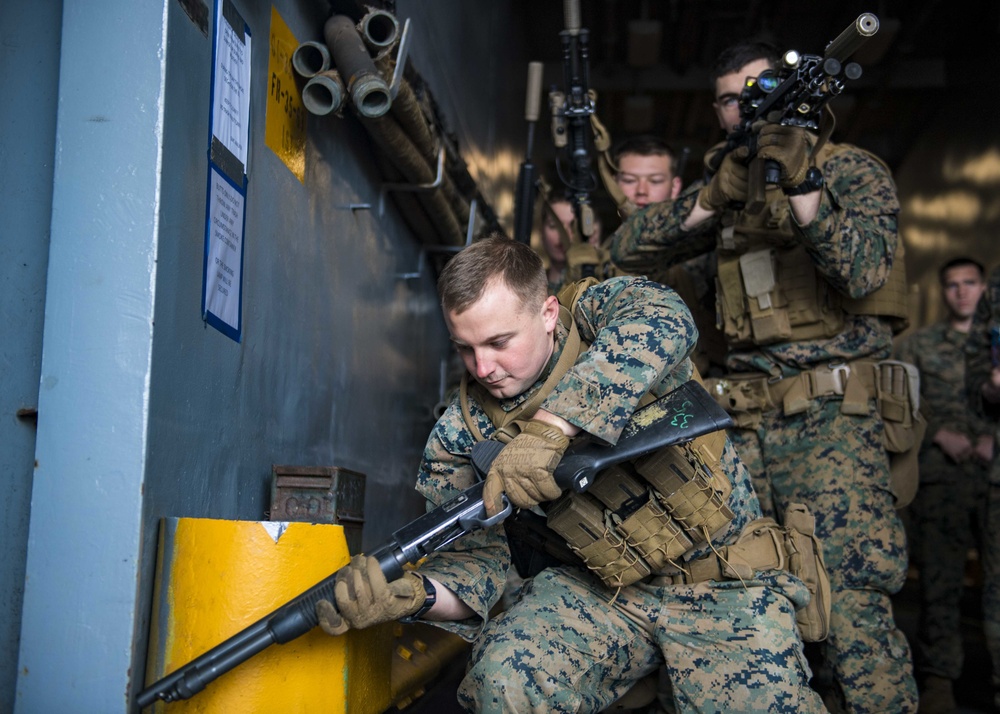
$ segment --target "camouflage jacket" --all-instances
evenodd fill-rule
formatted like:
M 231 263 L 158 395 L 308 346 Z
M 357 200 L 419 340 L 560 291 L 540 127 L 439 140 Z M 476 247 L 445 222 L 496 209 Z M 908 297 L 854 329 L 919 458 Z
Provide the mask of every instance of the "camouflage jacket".
M 970 405 L 976 413 L 994 423 L 1000 420 L 1000 405 L 985 402 L 982 397 L 982 386 L 989 381 L 992 367 L 991 345 L 989 332 L 992 327 L 1000 327 L 1000 267 L 996 267 L 990 275 L 986 290 L 978 305 L 966 344 L 966 386 Z
M 965 345 L 968 335 L 951 328 L 947 322 L 940 322 L 917 331 L 900 340 L 896 349 L 896 358 L 914 364 L 920 369 L 920 387 L 921 409 L 929 422 L 924 443 L 925 448 L 931 444 L 934 436 L 940 429 L 944 428 L 965 434 L 974 442 L 979 435 L 990 433 L 990 429 L 969 407 L 965 394 Z
M 692 378 L 692 367 L 688 355 L 697 340 L 697 332 L 687 308 L 673 291 L 641 278 L 612 278 L 588 289 L 577 303 L 575 318 L 582 340 L 591 343 L 541 406 L 610 444 L 615 443 L 642 396 L 648 391 L 660 397 Z M 454 623 L 433 623 L 471 640 L 477 636 L 487 620 L 489 610 L 501 597 L 511 560 L 502 526 L 470 533 L 427 559 L 420 570 L 448 587 L 479 616 Z M 474 441 L 455 398 L 435 426 L 426 444 L 417 480 L 417 488 L 432 508 L 477 481 L 469 457 Z M 723 460 L 734 486 L 728 504 L 737 516 L 727 529 L 713 540 L 716 547 L 734 540 L 744 525 L 761 514 L 746 468 L 738 461 L 730 444 Z M 555 351 L 538 381 L 521 395 L 500 402 L 507 411 L 533 396 L 557 362 L 568 333 L 561 323 L 557 326 Z M 470 396 L 470 411 L 483 435 L 488 438 L 496 430 L 478 403 Z M 707 546 L 690 557 L 708 552 Z
M 806 227 L 791 221 L 795 237 L 803 243 L 818 271 L 833 288 L 854 299 L 868 295 L 886 283 L 898 245 L 897 218 L 899 204 L 891 174 L 879 161 L 866 152 L 843 145 L 821 167 L 826 181 L 817 217 Z M 694 182 L 676 200 L 651 205 L 631 215 L 613 235 L 612 258 L 622 269 L 639 274 L 656 271 L 714 250 L 721 236 L 722 212 L 687 232 L 681 226 L 692 211 L 704 182 Z M 886 320 L 868 315 L 847 315 L 844 329 L 834 338 L 780 343 L 727 353 L 727 366 L 730 370 L 774 373 L 776 367 L 787 376 L 819 363 L 864 358 L 885 359 L 891 352 L 891 328 Z

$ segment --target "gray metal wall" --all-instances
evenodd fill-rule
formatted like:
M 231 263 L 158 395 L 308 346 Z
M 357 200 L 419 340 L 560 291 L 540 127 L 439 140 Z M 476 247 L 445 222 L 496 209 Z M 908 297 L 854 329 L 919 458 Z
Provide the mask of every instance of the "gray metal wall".
M 64 1 L 60 49 L 52 25 L 59 3 L 3 3 L 3 39 L 34 40 L 46 48 L 32 62 L 49 67 L 52 81 L 16 87 L 20 101 L 5 103 L 3 153 L 24 145 L 25 159 L 0 167 L 0 181 L 31 179 L 42 212 L 12 236 L 6 215 L 24 204 L 4 190 L 3 258 L 28 246 L 32 275 L 17 276 L 37 293 L 23 309 L 5 289 L 0 307 L 18 314 L 25 352 L 0 349 L 18 370 L 0 383 L 5 435 L 12 408 L 39 403 L 33 482 L 31 426 L 16 421 L 17 440 L 0 444 L 0 465 L 31 498 L 5 505 L 4 526 L 28 533 L 25 547 L 5 549 L 0 559 L 5 586 L 3 680 L 10 684 L 0 708 L 24 712 L 129 710 L 129 697 L 142 683 L 158 519 L 168 516 L 261 520 L 267 510 L 271 464 L 338 465 L 367 473 L 365 548 L 423 509 L 410 487 L 439 393 L 439 366 L 449 351 L 429 272 L 413 278 L 420 250 L 391 205 L 386 213 L 344 210 L 346 203 L 377 203 L 379 184 L 363 131 L 353 118 L 310 118 L 304 186 L 263 142 L 271 3 L 235 1 L 253 34 L 249 179 L 243 277 L 243 341 L 237 344 L 201 322 L 200 310 L 206 191 L 212 21 L 205 35 L 176 0 L 149 3 Z M 501 211 L 508 210 L 522 129 L 523 83 L 496 63 L 501 59 L 521 65 L 507 3 L 399 2 L 398 15 L 413 19 L 412 63 L 427 80 L 487 197 Z M 281 0 L 273 4 L 299 40 L 319 39 L 327 3 Z M 31 125 L 17 137 L 5 129 L 12 119 Z M 43 168 L 55 142 L 54 176 Z M 18 584 L 26 583 L 21 615 Z
M 37 2 L 0 2 L 0 95 L 7 99 L 0 103 L 0 311 L 0 484 L 4 490 L 0 505 L 0 533 L 4 533 L 4 546 L 0 554 L 0 712 L 10 712 L 13 707 L 35 445 L 35 421 L 31 415 L 37 406 L 51 206 L 56 103 L 59 63 L 61 0 L 41 0 Z

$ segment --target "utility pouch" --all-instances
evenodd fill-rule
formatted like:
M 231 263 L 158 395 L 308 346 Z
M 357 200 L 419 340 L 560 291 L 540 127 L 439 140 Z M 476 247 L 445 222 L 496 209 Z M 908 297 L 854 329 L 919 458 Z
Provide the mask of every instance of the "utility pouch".
M 739 259 L 740 271 L 744 288 L 754 342 L 758 344 L 766 344 L 789 339 L 792 333 L 785 302 L 781 297 L 777 288 L 776 271 L 773 251 L 769 249 L 762 249 L 742 254 Z
M 893 453 L 904 453 L 920 443 L 915 439 L 914 418 L 919 412 L 919 371 L 915 365 L 893 360 L 886 360 L 878 363 L 877 400 L 879 411 L 886 425 L 885 440 L 887 450 Z
M 715 432 L 683 445 L 664 449 L 637 460 L 635 464 L 636 471 L 658 491 L 668 512 L 683 528 L 694 543 L 704 542 L 714 533 L 726 526 L 735 516 L 726 503 L 733 487 L 721 468 L 721 453 L 725 443 L 725 432 Z
M 582 559 L 587 568 L 595 572 L 606 585 L 616 588 L 628 586 L 650 575 L 651 571 L 635 549 L 614 529 L 610 511 L 606 517 L 604 507 L 597 499 L 588 493 L 567 492 L 549 508 L 547 522 L 549 527 L 565 539 L 570 549 Z
M 663 568 L 689 550 L 694 545 L 682 526 L 670 516 L 661 496 L 644 481 L 631 474 L 627 466 L 620 464 L 601 472 L 586 494 L 568 493 L 556 502 L 548 511 L 548 527 L 565 538 L 570 550 L 574 553 L 610 587 L 627 586 Z
M 896 500 L 896 507 L 901 508 L 909 504 L 915 496 L 919 482 L 918 454 L 927 426 L 926 420 L 919 411 L 919 369 L 914 365 L 900 361 L 886 360 L 878 363 L 877 394 L 878 409 L 884 424 L 884 439 L 890 462 L 890 485 Z
M 784 541 L 787 557 L 787 570 L 802 581 L 810 591 L 811 597 L 808 605 L 795 613 L 802 640 L 809 642 L 823 641 L 828 636 L 831 608 L 831 596 L 829 579 L 820 544 L 815 535 L 815 519 L 805 505 L 792 503 L 788 506 L 784 515 Z
M 843 296 L 830 286 L 817 271 L 814 263 L 804 246 L 795 244 L 790 235 L 785 243 L 774 240 L 771 228 L 742 224 L 737 229 L 737 236 L 743 234 L 750 249 L 737 256 L 724 252 L 718 254 L 717 310 L 717 326 L 723 330 L 731 347 L 772 344 L 777 342 L 805 340 L 833 337 L 842 331 L 844 325 Z
M 693 542 L 681 526 L 670 514 L 661 496 L 654 491 L 647 502 L 640 508 L 623 520 L 616 516 L 612 517 L 616 530 L 622 534 L 630 545 L 639 553 L 654 573 L 680 557 L 693 546 Z
M 739 260 L 731 256 L 720 255 L 718 259 L 718 274 L 716 280 L 716 300 L 717 326 L 725 335 L 731 346 L 742 346 L 752 344 L 752 335 L 750 323 L 746 318 Z
M 621 464 L 603 472 L 588 491 L 601 501 L 611 513 L 611 521 L 617 534 L 625 538 L 626 542 L 639 553 L 653 572 L 662 568 L 671 560 L 679 557 L 691 547 L 692 543 L 683 530 L 668 514 L 658 494 L 650 489 L 645 482 L 631 475 Z
M 747 524 L 735 543 L 723 548 L 724 559 L 721 563 L 721 574 L 724 578 L 746 580 L 752 578 L 756 571 L 787 570 L 786 549 L 784 545 L 784 531 L 772 518 L 761 518 Z

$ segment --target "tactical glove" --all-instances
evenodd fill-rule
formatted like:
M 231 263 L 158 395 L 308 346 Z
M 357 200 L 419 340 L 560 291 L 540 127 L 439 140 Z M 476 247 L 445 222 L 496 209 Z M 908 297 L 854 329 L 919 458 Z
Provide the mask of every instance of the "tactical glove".
M 747 147 L 739 147 L 726 155 L 710 182 L 699 191 L 697 200 L 699 205 L 708 210 L 715 211 L 720 210 L 735 202 L 742 203 L 746 202 L 748 190 L 748 169 L 744 162 L 748 154 Z M 706 164 L 711 159 L 707 155 Z
M 353 556 L 348 566 L 338 572 L 334 588 L 336 607 L 327 600 L 319 600 L 315 606 L 320 626 L 328 635 L 340 635 L 351 629 L 361 629 L 385 622 L 394 621 L 417 612 L 423 606 L 426 596 L 422 577 L 414 572 L 406 571 L 403 577 L 389 583 L 379 567 L 378 558 L 362 555 Z
M 812 151 L 818 137 L 806 128 L 776 124 L 765 124 L 759 131 L 757 143 L 757 155 L 762 159 L 775 160 L 781 167 L 780 186 L 784 188 L 795 188 L 804 182 L 807 171 L 812 164 Z
M 503 508 L 501 496 L 504 492 L 515 506 L 527 508 L 558 497 L 562 493 L 554 478 L 554 472 L 569 444 L 569 438 L 558 428 L 540 420 L 518 421 L 520 432 L 496 457 L 485 480 L 483 498 L 488 515 L 493 516 Z

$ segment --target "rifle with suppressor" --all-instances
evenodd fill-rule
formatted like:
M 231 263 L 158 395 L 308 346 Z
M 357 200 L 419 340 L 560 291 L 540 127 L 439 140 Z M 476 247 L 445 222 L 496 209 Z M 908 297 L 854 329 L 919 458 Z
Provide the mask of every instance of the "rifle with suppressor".
M 539 117 L 540 105 L 540 92 L 544 65 L 540 62 L 530 62 L 528 72 L 525 111 L 525 117 L 528 124 L 528 132 L 526 154 L 520 168 L 517 184 L 515 198 L 514 240 L 529 245 L 534 214 L 535 193 L 537 186 L 536 168 L 532 161 L 535 125 Z
M 758 214 L 765 204 L 764 192 L 767 184 L 776 184 L 780 176 L 780 165 L 770 160 L 761 163 L 756 157 L 756 136 L 763 124 L 770 123 L 803 127 L 819 133 L 824 109 L 830 100 L 843 92 L 846 80 L 856 80 L 862 75 L 862 68 L 858 63 L 847 60 L 876 34 L 879 28 L 878 17 L 871 13 L 864 13 L 826 46 L 823 56 L 803 54 L 791 49 L 784 54 L 779 67 L 766 70 L 757 77 L 748 79 L 739 99 L 740 109 L 740 123 L 727 137 L 725 148 L 714 155 L 710 163 L 709 177 L 716 172 L 726 154 L 740 146 L 748 146 L 749 178 L 747 212 Z M 832 124 L 822 128 L 828 133 L 833 129 Z
M 563 489 L 586 490 L 600 471 L 609 467 L 732 425 L 732 419 L 699 384 L 690 382 L 635 412 L 614 446 L 600 445 L 587 437 L 575 439 L 564 455 L 553 475 Z M 334 602 L 335 572 L 292 600 L 197 658 L 143 690 L 137 697 L 138 706 L 143 709 L 158 700 L 168 702 L 190 698 L 211 682 L 272 644 L 282 644 L 292 641 L 319 624 L 314 606 L 323 599 Z M 431 511 L 398 530 L 381 546 L 372 552 L 388 581 L 402 577 L 405 564 L 413 564 L 471 531 L 496 525 L 511 513 L 510 503 L 497 516 L 487 517 L 482 497 L 483 485 L 480 481 Z M 482 441 L 472 448 L 472 464 L 482 479 L 504 444 L 497 441 Z
M 564 16 L 565 28 L 560 34 L 563 56 L 564 89 L 553 87 L 549 94 L 549 102 L 552 115 L 552 134 L 556 151 L 556 173 L 566 188 L 573 205 L 579 231 L 585 240 L 593 235 L 595 228 L 594 215 L 589 196 L 599 185 L 593 166 L 594 146 L 590 119 L 595 113 L 595 96 L 589 87 L 589 30 L 580 26 L 579 0 L 564 0 Z

